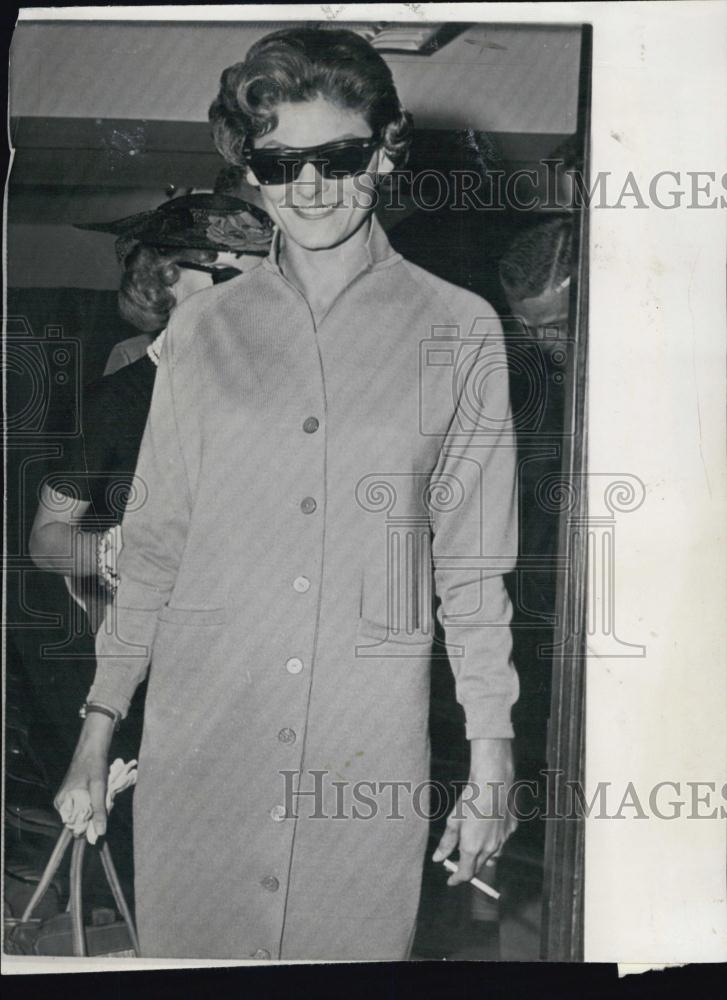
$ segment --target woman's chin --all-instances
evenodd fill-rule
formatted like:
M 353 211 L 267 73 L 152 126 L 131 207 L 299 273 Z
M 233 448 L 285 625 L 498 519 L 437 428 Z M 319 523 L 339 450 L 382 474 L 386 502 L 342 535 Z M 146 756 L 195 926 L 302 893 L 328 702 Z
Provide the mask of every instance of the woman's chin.
M 350 237 L 359 226 L 351 224 L 351 219 L 341 220 L 335 213 L 319 218 L 305 218 L 297 217 L 285 219 L 284 234 L 295 243 L 304 249 L 311 250 L 329 249 L 336 246 Z

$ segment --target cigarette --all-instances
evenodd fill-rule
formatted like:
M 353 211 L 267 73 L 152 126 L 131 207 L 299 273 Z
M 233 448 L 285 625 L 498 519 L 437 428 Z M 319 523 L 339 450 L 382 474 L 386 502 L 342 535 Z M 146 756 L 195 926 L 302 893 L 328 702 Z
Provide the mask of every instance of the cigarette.
M 477 878 L 474 877 L 469 880 L 470 884 L 482 892 L 494 899 L 500 899 L 500 893 L 489 885 Z M 455 873 L 458 871 L 458 867 L 450 859 L 444 859 L 443 863 L 445 868 L 450 872 Z

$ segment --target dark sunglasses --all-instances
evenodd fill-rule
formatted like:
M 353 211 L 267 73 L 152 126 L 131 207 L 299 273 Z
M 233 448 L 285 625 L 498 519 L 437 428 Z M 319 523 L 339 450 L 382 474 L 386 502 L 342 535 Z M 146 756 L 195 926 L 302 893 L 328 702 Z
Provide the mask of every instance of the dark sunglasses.
M 231 266 L 217 267 L 209 265 L 205 265 L 194 262 L 178 260 L 177 266 L 209 274 L 212 278 L 213 284 L 217 284 L 231 279 L 243 273 L 240 269 Z
M 365 139 L 348 139 L 305 148 L 287 148 L 251 149 L 247 151 L 247 160 L 259 183 L 263 185 L 276 185 L 289 184 L 297 181 L 303 166 L 311 161 L 324 179 L 353 176 L 366 170 L 373 151 L 379 144 L 379 139 L 373 136 Z

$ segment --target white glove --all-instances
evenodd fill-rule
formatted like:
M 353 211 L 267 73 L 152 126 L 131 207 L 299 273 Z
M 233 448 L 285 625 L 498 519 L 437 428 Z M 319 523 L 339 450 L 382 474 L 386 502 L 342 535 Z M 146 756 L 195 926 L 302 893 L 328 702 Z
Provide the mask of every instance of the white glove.
M 77 838 L 85 832 L 88 842 L 94 845 L 99 838 L 93 825 L 91 803 L 89 793 L 85 790 L 77 790 L 66 796 L 60 811 L 61 819 Z M 120 792 L 135 784 L 137 779 L 137 760 L 126 763 L 118 757 L 111 764 L 107 781 L 106 804 L 107 814 L 112 808 L 115 796 Z

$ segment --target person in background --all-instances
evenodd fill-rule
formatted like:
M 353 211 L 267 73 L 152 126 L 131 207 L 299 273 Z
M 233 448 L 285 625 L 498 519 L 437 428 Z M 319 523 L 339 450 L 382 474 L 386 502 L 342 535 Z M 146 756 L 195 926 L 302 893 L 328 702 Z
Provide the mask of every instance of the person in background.
M 499 276 L 512 315 L 503 321 L 510 374 L 510 390 L 518 442 L 519 550 L 518 569 L 507 579 L 514 607 L 513 629 L 515 662 L 520 676 L 520 699 L 513 712 L 519 778 L 537 780 L 546 759 L 547 722 L 550 709 L 551 654 L 547 650 L 553 643 L 558 577 L 556 562 L 559 552 L 559 515 L 547 498 L 563 475 L 563 447 L 566 431 L 566 404 L 570 367 L 574 360 L 570 332 L 570 303 L 573 248 L 572 224 L 567 215 L 542 216 L 517 234 L 499 261 Z M 522 824 L 522 838 L 535 836 L 541 824 Z M 523 850 L 533 849 L 535 857 L 542 857 L 542 846 L 520 844 Z
M 127 506 L 144 503 L 144 497 L 134 487 L 133 476 L 152 396 L 164 331 L 172 311 L 192 294 L 238 276 L 258 264 L 270 245 L 272 227 L 266 215 L 246 202 L 228 195 L 198 194 L 169 201 L 152 212 L 95 228 L 124 233 L 117 241 L 117 251 L 123 259 L 124 271 L 119 294 L 119 312 L 139 329 L 152 332 L 142 355 L 84 388 L 81 436 L 67 443 L 61 468 L 57 464 L 43 485 L 29 543 L 30 556 L 39 569 L 62 575 L 91 636 L 104 627 L 104 619 L 118 584 L 116 564 L 122 543 L 121 522 Z M 79 710 L 94 671 L 90 661 L 73 661 L 49 674 L 33 678 L 34 697 L 54 724 L 54 755 L 67 754 L 77 738 Z M 129 899 L 133 894 L 131 797 L 122 795 L 115 816 L 111 837 L 119 872 Z M 138 755 L 142 728 L 145 687 L 139 688 L 125 726 L 114 738 L 113 754 L 129 761 Z
M 524 324 L 530 335 L 550 356 L 554 350 L 567 344 L 572 250 L 572 224 L 569 218 L 559 217 L 542 219 L 519 232 L 504 252 L 499 263 L 499 276 L 513 316 Z
M 142 332 L 119 342 L 113 347 L 108 357 L 103 374 L 108 375 L 143 356 L 154 337 L 166 324 L 167 310 L 163 291 L 157 302 L 149 302 L 143 294 L 136 305 L 137 294 L 135 286 L 143 283 L 143 271 L 153 271 L 166 260 L 171 263 L 179 248 L 158 246 L 166 251 L 159 255 L 154 253 L 158 245 L 144 242 L 142 226 L 148 214 L 142 214 L 107 224 L 77 224 L 77 228 L 86 228 L 117 234 L 116 254 L 126 273 L 122 279 L 122 294 L 119 298 L 120 314 Z M 261 208 L 261 201 L 258 191 L 246 182 L 241 169 L 228 164 L 218 172 L 212 191 L 189 189 L 182 195 L 164 204 L 178 208 L 191 194 L 197 202 L 200 195 L 212 194 L 231 197 L 245 203 L 244 211 L 251 217 L 248 221 L 264 222 L 266 217 Z M 188 292 L 178 282 L 185 279 L 191 291 L 195 290 L 192 274 L 181 271 L 171 271 L 172 284 L 177 284 L 175 296 L 181 302 Z M 192 250 L 187 256 L 188 261 L 201 254 L 200 261 L 209 258 L 210 248 Z M 145 259 L 137 261 L 131 251 L 146 245 Z M 158 229 L 152 224 L 151 239 L 160 239 Z M 169 278 L 159 274 L 163 284 L 169 285 Z M 137 236 L 127 234 L 129 226 L 137 232 Z M 124 284 L 129 290 L 128 300 L 124 293 Z M 254 245 L 249 252 L 256 253 Z M 154 275 L 152 284 L 157 283 Z
M 515 423 L 520 442 L 556 444 L 555 455 L 536 462 L 520 462 L 520 508 L 526 524 L 520 536 L 521 553 L 555 556 L 557 543 L 557 518 L 537 496 L 537 490 L 545 476 L 557 475 L 561 468 L 561 438 L 564 431 L 567 373 L 572 356 L 569 337 L 569 318 L 572 262 L 572 224 L 569 218 L 557 217 L 538 221 L 518 234 L 507 248 L 499 262 L 499 275 L 512 316 L 505 322 L 506 342 L 510 352 L 511 396 Z M 540 592 L 534 594 L 542 611 L 551 614 L 555 593 L 555 574 L 553 568 L 529 576 L 531 581 L 540 580 Z
M 129 499 L 136 460 L 152 396 L 156 369 L 168 319 L 173 309 L 193 293 L 236 276 L 259 264 L 271 244 L 272 226 L 263 212 L 229 195 L 199 194 L 175 199 L 150 212 L 108 224 L 89 225 L 84 227 L 123 234 L 117 239 L 117 251 L 123 256 L 124 271 L 119 294 L 119 311 L 131 323 L 156 335 L 140 357 L 87 387 L 83 396 L 83 433 L 68 445 L 57 484 L 44 484 L 30 539 L 30 556 L 39 568 L 71 578 L 74 595 L 81 596 L 84 581 L 91 581 L 91 589 L 85 588 L 90 610 L 97 582 L 105 592 L 114 592 L 112 565 L 114 550 L 110 535 L 120 522 Z M 90 615 L 94 632 L 100 623 L 97 611 Z
M 29 542 L 30 555 L 37 568 L 64 576 L 69 591 L 86 614 L 91 634 L 98 630 L 117 584 L 115 566 L 121 540 L 119 526 L 128 503 L 143 503 L 133 486 L 133 475 L 150 405 L 164 332 L 171 311 L 190 295 L 257 266 L 270 245 L 272 227 L 267 216 L 258 209 L 229 195 L 197 194 L 169 201 L 152 212 L 92 228 L 120 234 L 116 248 L 123 260 L 124 271 L 119 294 L 120 312 L 140 329 L 155 333 L 141 357 L 84 388 L 82 434 L 67 443 L 62 463 L 43 484 Z M 126 748 L 137 746 L 139 733 L 135 731 Z M 140 711 L 132 720 L 140 723 Z M 70 685 L 75 698 L 76 685 Z

